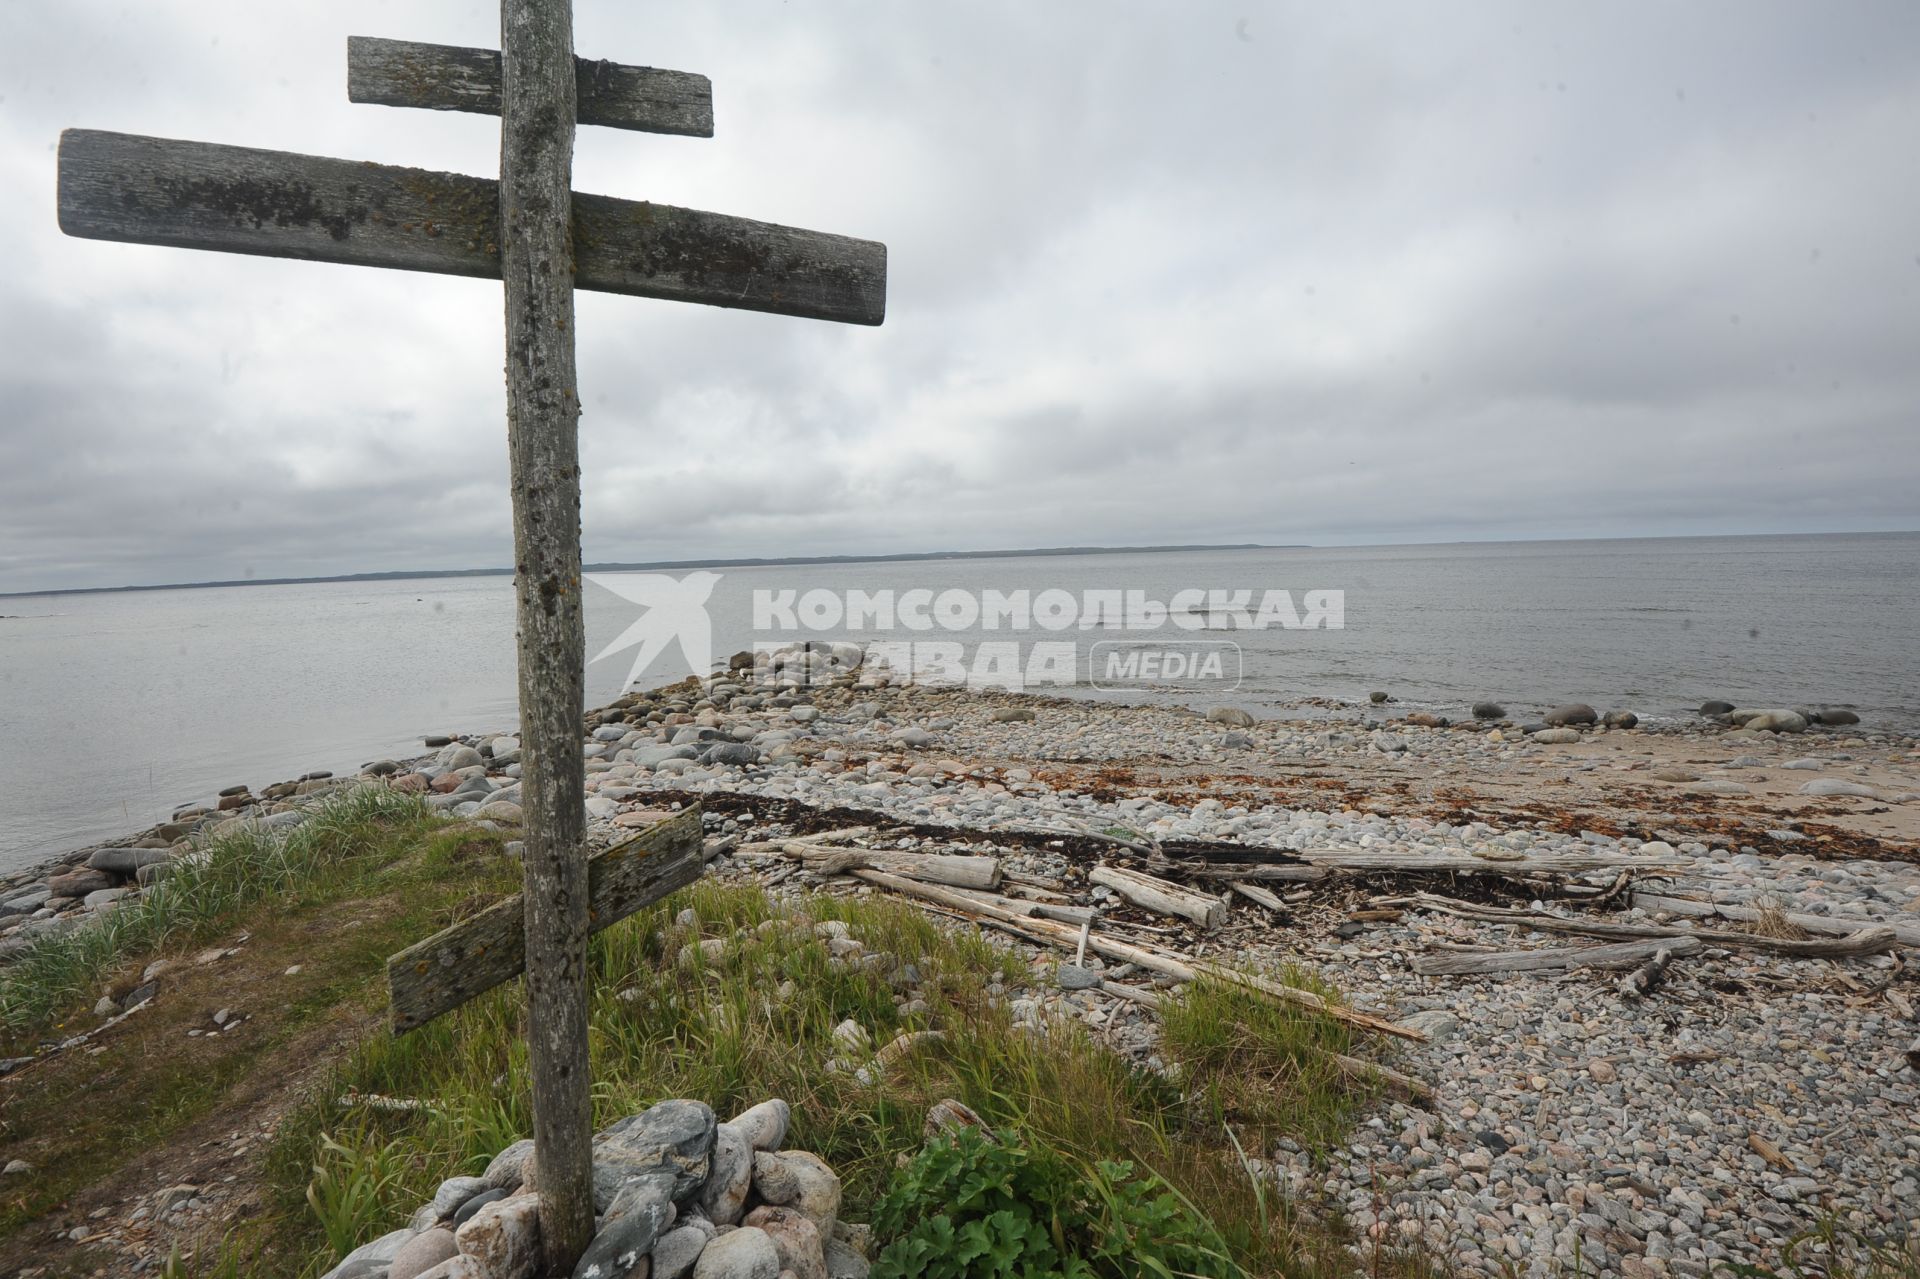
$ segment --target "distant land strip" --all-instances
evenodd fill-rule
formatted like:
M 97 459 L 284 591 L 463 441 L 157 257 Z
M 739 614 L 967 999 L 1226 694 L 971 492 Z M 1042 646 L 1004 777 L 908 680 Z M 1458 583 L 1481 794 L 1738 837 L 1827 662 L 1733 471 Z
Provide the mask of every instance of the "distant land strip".
M 611 562 L 585 564 L 584 572 L 611 572 L 800 566 L 1085 555 L 1161 553 L 1291 549 L 1311 549 L 1306 544 L 1212 544 L 1125 546 L 1086 546 L 856 555 L 707 559 L 629 563 Z M 46 596 L 257 586 L 367 582 L 496 576 L 512 576 L 509 567 L 447 570 L 403 570 L 323 576 L 264 578 L 105 587 L 64 588 L 17 592 L 0 592 L 0 599 Z

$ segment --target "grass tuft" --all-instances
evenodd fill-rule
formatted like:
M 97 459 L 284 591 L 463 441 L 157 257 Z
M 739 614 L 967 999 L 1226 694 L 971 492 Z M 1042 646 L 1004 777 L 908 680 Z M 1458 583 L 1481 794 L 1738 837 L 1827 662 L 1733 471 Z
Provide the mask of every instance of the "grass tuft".
M 426 809 L 419 799 L 383 787 L 367 786 L 344 791 L 315 805 L 305 822 L 282 835 L 250 821 L 234 821 L 170 864 L 170 874 L 130 903 L 110 909 L 67 932 L 44 938 L 0 972 L 0 1028 L 13 1038 L 40 1032 L 101 984 L 102 979 L 131 956 L 156 952 L 207 932 L 262 898 L 294 895 L 387 843 L 388 832 L 396 825 L 426 822 Z

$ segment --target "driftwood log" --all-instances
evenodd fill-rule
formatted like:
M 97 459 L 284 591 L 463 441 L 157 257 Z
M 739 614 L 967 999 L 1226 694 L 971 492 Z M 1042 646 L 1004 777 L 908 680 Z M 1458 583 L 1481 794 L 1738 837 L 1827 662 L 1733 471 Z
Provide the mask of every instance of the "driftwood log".
M 1226 922 L 1227 914 L 1226 902 L 1217 896 L 1192 892 L 1168 881 L 1120 867 L 1102 864 L 1095 867 L 1088 874 L 1089 882 L 1109 888 L 1131 903 L 1160 914 L 1187 919 L 1209 930 L 1217 928 Z
M 1604 945 L 1473 954 L 1424 955 L 1414 959 L 1413 970 L 1421 975 L 1478 975 L 1517 972 L 1563 970 L 1584 967 L 1617 968 L 1637 966 L 1664 948 L 1676 956 L 1697 952 L 1703 945 L 1698 939 L 1689 937 L 1647 940 Z
M 1267 889 L 1253 884 L 1234 881 L 1227 885 L 1232 891 L 1274 913 L 1284 915 L 1288 914 L 1288 908 L 1278 896 Z
M 1737 922 L 1758 922 L 1768 914 L 1756 908 L 1676 897 L 1636 892 L 1632 895 L 1635 905 L 1676 914 L 1700 918 L 1718 917 Z M 1870 925 L 1884 926 L 1893 930 L 1898 946 L 1920 949 L 1920 925 L 1895 921 L 1848 921 L 1823 916 L 1792 912 L 1783 912 L 1784 921 L 1805 931 L 1830 936 L 1848 935 Z
M 809 868 L 826 875 L 846 874 L 857 869 L 875 869 L 928 882 L 979 890 L 995 890 L 1001 885 L 1000 861 L 994 857 L 912 853 L 841 847 L 792 841 L 782 845 L 782 851 L 806 863 Z
M 1667 969 L 1673 958 L 1673 950 L 1671 946 L 1662 945 L 1646 963 L 1626 974 L 1619 982 L 1617 988 L 1623 997 L 1636 1001 L 1646 998 L 1653 994 L 1663 982 Z
M 1510 856 L 1487 856 L 1471 853 L 1402 853 L 1349 850 L 1307 851 L 1297 854 L 1306 863 L 1329 870 L 1362 873 L 1477 873 L 1511 877 L 1536 874 L 1576 874 L 1601 870 L 1668 871 L 1685 870 L 1690 863 L 1682 860 L 1645 858 L 1609 853 L 1516 853 Z
M 1252 990 L 1273 1000 L 1308 1009 L 1355 1028 L 1421 1042 L 1427 1036 L 1378 1016 L 1329 1002 L 1316 995 L 1254 974 L 1201 961 L 1189 962 L 1153 949 L 1090 935 L 1086 948 L 1107 958 L 1131 963 L 1187 983 L 1207 977 Z M 972 895 L 871 870 L 853 871 L 855 877 L 899 894 L 932 901 L 969 918 L 995 924 L 1026 939 L 1070 951 L 1079 943 L 1080 930 L 1049 920 L 1022 916 L 1011 906 L 989 904 Z
M 1377 899 L 1381 904 L 1424 910 L 1482 922 L 1502 923 L 1538 931 L 1621 939 L 1693 938 L 1710 945 L 1767 951 L 1788 956 L 1808 958 L 1847 958 L 1882 953 L 1901 944 L 1895 928 L 1884 925 L 1866 925 L 1840 930 L 1831 938 L 1798 939 L 1777 937 L 1766 934 L 1572 918 L 1536 912 L 1487 907 L 1427 894 L 1401 898 Z

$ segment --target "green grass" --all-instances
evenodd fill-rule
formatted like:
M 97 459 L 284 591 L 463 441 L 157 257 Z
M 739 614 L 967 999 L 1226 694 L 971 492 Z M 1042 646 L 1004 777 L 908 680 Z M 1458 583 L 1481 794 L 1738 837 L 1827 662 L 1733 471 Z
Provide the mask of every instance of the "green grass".
M 944 930 L 912 906 L 885 899 L 804 898 L 790 915 L 759 889 L 704 882 L 594 938 L 591 1044 L 599 1126 L 670 1096 L 704 1099 L 724 1116 L 774 1095 L 794 1105 L 790 1146 L 820 1153 L 846 1182 L 846 1218 L 861 1221 L 894 1179 L 900 1158 L 921 1148 L 926 1108 L 948 1096 L 1085 1168 L 1120 1159 L 1162 1178 L 1185 1204 L 1202 1205 L 1240 1266 L 1254 1275 L 1330 1275 L 1348 1270 L 1353 1260 L 1325 1228 L 1301 1224 L 1234 1153 L 1226 1125 L 1235 1124 L 1250 1143 L 1280 1132 L 1310 1141 L 1333 1137 L 1357 1100 L 1348 1082 L 1305 1065 L 1314 1046 L 1345 1047 L 1344 1032 L 1331 1020 L 1293 1009 L 1249 1008 L 1231 989 L 1202 986 L 1174 1005 L 1176 1023 L 1192 1029 L 1168 1040 L 1176 1079 L 1138 1069 L 1092 1040 L 1078 1021 L 1023 1028 L 987 996 L 988 983 L 1043 982 L 1019 956 L 972 933 Z M 478 1171 L 494 1153 L 530 1128 L 519 990 L 507 987 L 407 1036 L 365 1042 L 318 1095 L 369 1094 L 425 1102 L 417 1111 L 313 1105 L 287 1119 L 269 1163 L 273 1211 L 248 1246 L 258 1274 L 312 1275 L 349 1240 L 363 1241 L 403 1223 L 445 1176 Z M 839 1053 L 831 1031 L 850 1017 L 882 1045 L 904 1030 L 940 1030 L 944 1038 L 906 1056 L 884 1080 L 866 1084 L 828 1065 Z M 842 920 L 859 942 L 918 969 L 927 1012 L 903 1016 L 885 973 L 836 964 L 811 922 Z M 1226 1041 L 1199 1032 L 1211 1017 L 1251 1014 L 1247 1035 Z M 732 940 L 713 961 L 688 944 L 706 937 Z M 1248 1072 L 1264 1072 L 1265 1097 L 1244 1084 Z M 699 922 L 689 929 L 673 922 L 689 906 Z
M 774 1095 L 795 1107 L 789 1145 L 819 1152 L 845 1180 L 847 1218 L 864 1221 L 922 1143 L 926 1108 L 949 1096 L 1087 1174 L 1121 1161 L 1157 1179 L 1250 1276 L 1348 1274 L 1356 1261 L 1332 1226 L 1302 1219 L 1250 1165 L 1282 1135 L 1313 1145 L 1338 1139 L 1363 1095 L 1321 1062 L 1322 1050 L 1352 1050 L 1337 1022 L 1221 984 L 1201 983 L 1167 1003 L 1163 1076 L 1108 1051 L 1076 1020 L 1019 1026 L 989 987 L 1049 986 L 1051 961 L 1030 972 L 1022 955 L 890 898 L 807 897 L 781 904 L 757 888 L 706 881 L 594 937 L 590 1041 L 599 1125 L 676 1095 L 704 1099 L 724 1116 Z M 96 928 L 45 941 L 0 979 L 0 1023 L 19 1039 L 85 1016 L 101 985 L 126 986 L 154 955 L 181 956 L 243 928 L 253 935 L 236 960 L 166 979 L 156 1006 L 114 1031 L 107 1055 L 60 1054 L 13 1096 L 4 1127 L 46 1174 L 0 1205 L 0 1242 L 144 1150 L 193 1139 L 196 1119 L 244 1111 L 304 1071 L 308 1092 L 284 1116 L 257 1172 L 265 1210 L 165 1274 L 315 1277 L 343 1252 L 403 1223 L 445 1176 L 472 1171 L 531 1128 L 521 990 L 515 982 L 399 1039 L 379 1028 L 385 956 L 517 885 L 499 838 L 430 816 L 416 801 L 373 787 L 333 798 L 283 839 L 242 827 L 206 843 L 203 856 Z M 839 1066 L 833 1028 L 851 1017 L 880 1045 L 909 1029 L 941 1033 L 869 1083 Z M 240 1033 L 187 1039 L 185 1029 L 234 995 L 253 1016 Z M 836 960 L 814 924 L 834 919 L 886 964 L 871 968 Z M 890 971 L 911 963 L 926 1010 L 906 1014 Z M 409 1099 L 420 1109 L 337 1104 L 343 1096 Z M 1380 1273 L 1422 1273 L 1419 1260 L 1368 1258 Z M 729 945 L 710 959 L 692 942 L 719 938 Z
M 184 1139 L 192 1155 L 191 1126 L 213 1113 L 235 1118 L 281 1100 L 287 1085 L 364 1038 L 381 1013 L 385 956 L 442 927 L 469 902 L 513 890 L 518 872 L 496 835 L 436 819 L 408 797 L 377 789 L 343 794 L 318 805 L 309 821 L 280 840 L 242 829 L 209 843 L 206 858 L 90 929 L 44 942 L 20 965 L 0 974 L 0 1002 L 17 1018 L 14 1051 L 31 1051 L 49 1029 L 69 1033 L 99 1023 L 89 1010 L 102 987 L 130 990 L 152 958 L 172 960 L 154 1003 L 87 1046 L 49 1055 L 0 1082 L 0 1145 L 38 1170 L 0 1186 L 0 1271 L 10 1250 L 30 1246 L 33 1232 L 23 1229 L 146 1153 Z M 246 1014 L 237 1031 L 191 1037 L 223 1005 Z M 213 941 L 224 951 L 245 931 L 251 939 L 217 964 L 197 964 L 194 955 Z
M 137 898 L 70 932 L 45 938 L 0 972 L 0 1031 L 16 1039 L 44 1030 L 80 1003 L 90 1003 L 104 979 L 131 956 L 151 954 L 204 935 L 256 901 L 307 894 L 337 877 L 340 871 L 393 844 L 396 827 L 416 832 L 428 822 L 424 805 L 416 798 L 381 787 L 361 787 L 317 804 L 306 822 L 283 835 L 247 822 L 234 822 L 173 863 L 171 874 Z

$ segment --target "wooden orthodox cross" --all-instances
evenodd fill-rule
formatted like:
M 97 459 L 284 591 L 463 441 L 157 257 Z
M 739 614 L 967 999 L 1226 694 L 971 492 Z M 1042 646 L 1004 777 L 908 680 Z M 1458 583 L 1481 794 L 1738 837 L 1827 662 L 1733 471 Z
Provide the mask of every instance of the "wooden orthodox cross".
M 526 970 L 535 1139 L 546 1269 L 564 1275 L 593 1236 L 587 1035 L 587 935 L 698 874 L 700 821 L 693 811 L 589 862 L 584 849 L 584 673 L 573 289 L 580 288 L 877 326 L 884 318 L 886 251 L 881 244 L 660 205 L 571 192 L 571 161 L 575 121 L 658 133 L 712 136 L 711 89 L 705 76 L 574 58 L 570 0 L 502 0 L 501 52 L 355 37 L 349 40 L 349 99 L 359 102 L 500 115 L 501 179 L 96 131 L 65 131 L 59 154 L 59 225 L 82 237 L 502 279 L 505 287 L 508 408 L 526 834 L 522 896 L 394 957 L 395 1029 L 403 1030 Z

